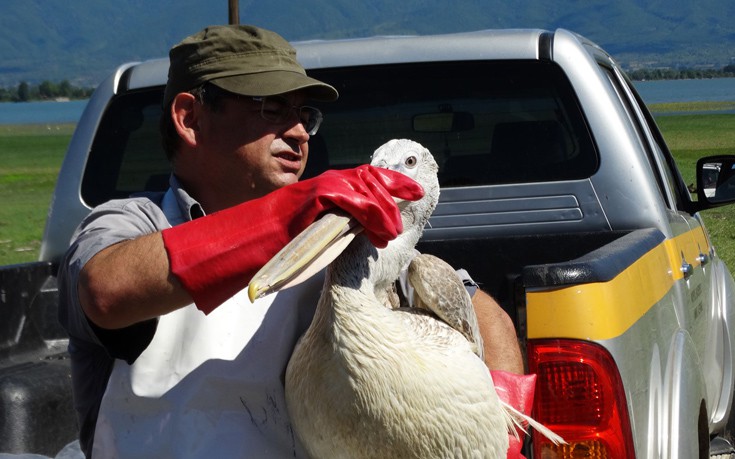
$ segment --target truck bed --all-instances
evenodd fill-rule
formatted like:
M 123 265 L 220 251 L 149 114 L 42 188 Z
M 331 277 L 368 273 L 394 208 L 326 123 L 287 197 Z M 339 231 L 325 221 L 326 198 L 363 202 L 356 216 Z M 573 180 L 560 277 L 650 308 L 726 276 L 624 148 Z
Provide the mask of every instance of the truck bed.
M 77 434 L 77 423 L 72 401 L 71 372 L 66 346 L 67 338 L 57 319 L 57 309 L 56 266 L 48 262 L 38 262 L 0 267 L 0 285 L 4 286 L 0 294 L 0 453 L 25 453 L 30 452 L 54 456 L 62 447 L 75 439 Z

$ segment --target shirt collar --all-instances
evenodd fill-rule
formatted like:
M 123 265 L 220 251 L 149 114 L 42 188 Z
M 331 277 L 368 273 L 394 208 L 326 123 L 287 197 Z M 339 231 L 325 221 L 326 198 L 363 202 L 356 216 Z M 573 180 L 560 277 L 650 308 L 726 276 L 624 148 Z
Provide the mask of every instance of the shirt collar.
M 193 220 L 200 217 L 205 216 L 202 206 L 183 189 L 180 183 L 174 174 L 171 174 L 169 180 L 169 184 L 173 192 L 182 215 L 189 220 Z

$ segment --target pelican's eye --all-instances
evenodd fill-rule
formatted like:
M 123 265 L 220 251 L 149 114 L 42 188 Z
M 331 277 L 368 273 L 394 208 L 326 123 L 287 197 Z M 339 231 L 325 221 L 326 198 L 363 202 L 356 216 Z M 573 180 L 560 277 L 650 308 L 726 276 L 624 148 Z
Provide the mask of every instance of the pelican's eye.
M 414 168 L 418 164 L 418 160 L 416 156 L 412 155 L 405 158 L 404 162 L 405 166 L 409 168 Z

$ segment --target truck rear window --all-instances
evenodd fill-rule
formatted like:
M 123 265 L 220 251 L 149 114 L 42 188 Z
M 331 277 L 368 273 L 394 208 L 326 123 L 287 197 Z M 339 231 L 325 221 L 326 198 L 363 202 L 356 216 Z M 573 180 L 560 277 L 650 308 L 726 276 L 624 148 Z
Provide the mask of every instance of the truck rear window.
M 408 138 L 418 141 L 431 150 L 440 166 L 440 184 L 450 187 L 568 180 L 588 177 L 597 170 L 598 157 L 575 95 L 561 69 L 553 63 L 537 61 L 463 61 L 401 64 L 310 70 L 310 75 L 334 85 L 341 92 L 338 102 L 320 104 L 326 118 L 318 134 L 311 137 L 309 161 L 304 177 L 314 176 L 329 168 L 345 168 L 369 162 L 371 153 L 384 142 L 394 138 Z M 102 121 L 91 152 L 82 187 L 83 198 L 90 206 L 145 190 L 153 191 L 166 189 L 169 166 L 161 147 L 158 129 L 162 91 L 161 87 L 119 95 L 112 101 Z
M 82 182 L 82 197 L 88 205 L 95 206 L 112 199 L 128 197 L 132 194 L 142 191 L 158 191 L 167 189 L 170 166 L 163 150 L 159 130 L 159 122 L 162 111 L 163 86 L 145 90 L 125 93 L 112 99 L 101 121 L 94 139 Z
M 461 61 L 314 70 L 310 75 L 334 85 L 340 93 L 339 101 L 322 105 L 325 120 L 320 131 L 310 142 L 308 173 L 313 174 L 328 168 L 348 167 L 367 162 L 373 149 L 393 138 L 410 138 L 423 144 L 434 154 L 440 166 L 441 186 L 463 186 L 569 180 L 589 177 L 597 169 L 598 161 L 596 151 L 570 83 L 556 64 L 537 61 Z

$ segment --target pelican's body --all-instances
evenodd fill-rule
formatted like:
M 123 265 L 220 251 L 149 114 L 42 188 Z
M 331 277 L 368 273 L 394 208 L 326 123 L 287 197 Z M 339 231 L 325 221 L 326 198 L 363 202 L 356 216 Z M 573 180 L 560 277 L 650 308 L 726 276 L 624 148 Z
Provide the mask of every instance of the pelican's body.
M 482 458 L 504 457 L 508 446 L 508 419 L 498 400 L 488 369 L 463 336 L 430 316 L 386 308 L 372 289 L 368 276 L 364 279 L 340 275 L 339 266 L 346 260 L 343 256 L 328 270 L 327 287 L 320 300 L 312 326 L 300 341 L 289 363 L 286 375 L 286 400 L 294 428 L 310 455 L 315 458 L 477 457 Z
M 489 371 L 482 359 L 482 343 L 471 299 L 456 274 L 445 262 L 429 255 L 416 255 L 415 246 L 438 201 L 437 165 L 429 151 L 410 140 L 392 140 L 374 152 L 372 164 L 402 172 L 421 184 L 426 194 L 418 202 L 400 203 L 404 231 L 384 249 L 376 249 L 365 236 L 359 235 L 347 246 L 356 231 L 348 216 L 328 215 L 296 238 L 252 279 L 249 291 L 251 298 L 299 282 L 308 270 L 301 259 L 333 261 L 327 269 L 324 287 L 310 328 L 298 342 L 287 367 L 285 385 L 286 402 L 295 431 L 309 454 L 315 458 L 440 458 L 455 457 L 506 458 L 509 432 L 523 420 L 530 420 L 499 400 Z M 408 279 L 416 292 L 408 296 L 417 308 L 394 308 L 394 286 L 402 269 L 408 265 Z M 554 435 L 537 423 L 533 426 Z M 335 260 L 334 253 L 344 249 Z

